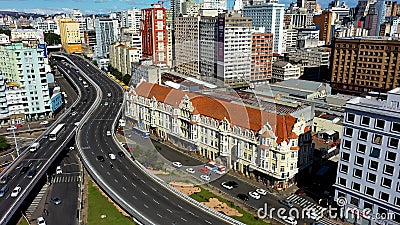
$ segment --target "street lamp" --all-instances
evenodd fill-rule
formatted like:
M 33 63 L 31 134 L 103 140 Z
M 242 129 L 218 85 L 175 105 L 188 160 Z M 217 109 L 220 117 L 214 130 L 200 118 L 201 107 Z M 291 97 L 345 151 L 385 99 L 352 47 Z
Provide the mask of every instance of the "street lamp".
M 18 157 L 19 155 L 19 150 L 16 138 L 15 133 L 15 129 L 13 129 L 13 133 L 15 145 L 17 154 Z

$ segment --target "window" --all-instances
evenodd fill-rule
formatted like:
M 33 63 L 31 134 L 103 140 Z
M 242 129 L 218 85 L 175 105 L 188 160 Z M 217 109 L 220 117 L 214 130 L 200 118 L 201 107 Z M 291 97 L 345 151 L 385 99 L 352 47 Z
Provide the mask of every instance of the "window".
M 375 161 L 371 160 L 370 159 L 369 165 L 369 169 L 376 170 L 378 169 L 379 163 Z
M 368 132 L 364 131 L 360 131 L 359 134 L 359 139 L 362 140 L 367 140 L 368 138 Z
M 389 201 L 389 194 L 384 192 L 380 192 L 380 199 L 385 201 Z
M 350 149 L 351 147 L 351 141 L 348 140 L 344 140 L 343 144 L 343 148 L 346 149 Z
M 374 195 L 374 189 L 370 187 L 366 187 L 365 192 L 365 194 L 372 196 Z
M 362 178 L 362 170 L 358 169 L 354 169 L 353 174 L 354 177 L 358 178 Z
M 384 168 L 384 173 L 389 175 L 393 175 L 394 171 L 394 167 L 390 165 L 386 165 L 385 163 Z
M 358 207 L 359 203 L 359 199 L 357 198 L 351 197 L 350 200 L 350 204 L 354 205 L 354 206 Z
M 345 161 L 349 162 L 350 154 L 343 152 L 342 153 L 342 160 Z
M 381 144 L 382 142 L 382 140 L 383 136 L 379 134 L 374 134 L 373 143 L 377 144 Z
M 391 188 L 392 180 L 387 178 L 383 177 L 381 181 L 381 186 L 389 188 Z
M 384 129 L 385 123 L 385 121 L 380 119 L 376 119 L 375 128 L 380 129 Z
M 395 132 L 400 133 L 400 123 L 393 122 L 392 125 L 391 131 Z
M 358 144 L 357 149 L 356 151 L 360 153 L 363 153 L 364 154 L 366 150 L 366 145 L 362 144 Z
M 397 148 L 399 143 L 399 139 L 393 138 L 389 138 L 388 145 L 388 147 L 395 148 Z
M 353 129 L 351 128 L 346 128 L 345 130 L 345 134 L 346 136 L 350 136 L 350 138 L 353 134 Z
M 386 160 L 390 161 L 394 161 L 392 162 L 396 161 L 396 155 L 398 155 L 394 152 L 390 152 L 388 151 L 386 155 Z
M 347 120 L 345 121 L 349 122 L 354 123 L 355 119 L 355 115 L 353 114 L 348 113 L 347 116 Z
M 360 191 L 360 189 L 361 185 L 359 183 L 353 182 L 352 185 L 352 189 L 355 190 Z
M 361 125 L 369 126 L 370 120 L 370 118 L 365 116 L 363 116 L 361 120 Z
M 366 209 L 370 209 L 372 212 L 373 206 L 372 204 L 365 201 L 364 202 L 364 207 L 362 208 Z
M 379 158 L 380 154 L 380 149 L 378 148 L 372 147 L 371 149 L 370 156 L 375 158 Z
M 359 156 L 356 156 L 356 159 L 355 164 L 358 165 L 362 166 L 364 163 L 364 158 Z
M 378 214 L 383 215 L 383 214 L 387 215 L 387 210 L 383 208 L 379 207 L 378 208 Z
M 376 182 L 376 174 L 371 173 L 367 173 L 367 181 L 374 183 Z
M 347 180 L 343 178 L 339 177 L 339 184 L 345 186 L 346 186 Z
M 400 206 L 400 197 L 396 197 L 395 201 L 395 205 L 398 206 Z
M 338 191 L 337 194 L 338 198 L 341 197 L 342 198 L 346 198 L 346 194 L 343 193 Z
M 340 168 L 340 172 L 347 174 L 348 170 L 348 166 L 343 164 L 341 164 Z

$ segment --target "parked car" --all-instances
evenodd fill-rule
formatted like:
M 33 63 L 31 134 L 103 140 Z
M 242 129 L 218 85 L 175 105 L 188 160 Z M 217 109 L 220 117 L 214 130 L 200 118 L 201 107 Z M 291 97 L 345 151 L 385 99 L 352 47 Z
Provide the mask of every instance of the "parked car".
M 210 180 L 210 177 L 207 175 L 202 175 L 199 177 L 207 182 L 211 181 Z
M 42 125 L 46 125 L 50 122 L 47 121 L 43 121 L 39 123 Z
M 178 168 L 182 167 L 182 164 L 179 162 L 173 162 L 172 165 Z
M 57 166 L 56 169 L 56 174 L 59 175 L 57 174 L 62 174 L 63 170 L 62 172 L 62 167 L 61 166 Z
M 108 102 L 106 102 L 105 101 L 104 106 L 108 106 Z
M 109 153 L 108 155 L 111 160 L 115 160 L 116 159 L 116 155 L 112 153 Z
M 195 172 L 196 171 L 192 168 L 188 168 L 185 170 L 189 173 L 194 174 Z
M 123 151 L 119 151 L 117 154 L 121 157 L 125 157 L 125 155 Z
M 241 193 L 237 195 L 238 198 L 244 201 L 248 201 L 249 199 L 249 197 L 245 194 Z
M 52 202 L 56 205 L 62 204 L 60 203 L 63 201 L 60 201 L 62 200 L 57 197 L 53 197 L 55 196 L 51 197 L 51 202 Z
M 37 171 L 35 170 L 37 169 L 33 169 L 29 171 L 27 175 L 27 178 L 31 179 L 35 176 Z
M 6 186 L 2 186 L 4 187 L 0 188 L 0 197 L 3 197 L 6 193 L 8 191 L 8 187 Z
M 292 208 L 294 204 L 292 204 L 294 203 L 288 200 L 278 200 L 278 202 L 284 205 L 290 207 L 288 208 Z
M 22 188 L 20 186 L 16 186 L 13 190 L 11 194 L 11 197 L 17 197 L 19 194 Z
M 205 174 L 209 174 L 207 173 L 209 172 L 207 168 L 203 167 L 202 167 L 197 170 L 200 172 Z
M 105 160 L 103 156 L 100 155 L 96 157 L 97 160 L 101 162 L 104 162 Z
M 8 131 L 12 131 L 17 129 L 18 128 L 14 126 L 9 126 L 6 130 Z
M 264 196 L 267 194 L 267 191 L 263 189 L 256 189 L 256 192 L 261 195 L 265 195 Z
M 38 219 L 37 217 L 37 221 L 38 225 L 46 225 L 45 219 L 43 217 L 39 217 Z
M 19 123 L 14 126 L 17 128 L 17 129 L 23 126 L 23 124 Z
M 300 188 L 294 193 L 298 195 L 303 195 L 305 193 L 305 189 L 304 188 Z
M 238 186 L 237 182 L 233 181 L 227 181 L 229 182 L 225 182 L 221 183 L 222 186 L 227 189 L 230 190 L 234 188 L 238 187 Z
M 8 183 L 8 181 L 12 179 L 12 176 L 10 175 L 4 175 L 0 180 L 0 184 L 4 184 Z
M 261 194 L 259 194 L 255 191 L 251 192 L 248 193 L 250 197 L 251 197 L 258 200 L 258 198 L 259 200 L 261 196 L 259 195 Z

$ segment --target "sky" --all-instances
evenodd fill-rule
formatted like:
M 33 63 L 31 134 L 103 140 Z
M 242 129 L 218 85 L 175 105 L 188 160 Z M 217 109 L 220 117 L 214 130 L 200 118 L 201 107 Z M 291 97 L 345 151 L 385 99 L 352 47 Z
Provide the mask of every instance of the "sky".
M 99 14 L 120 11 L 132 8 L 145 8 L 149 7 L 151 3 L 155 3 L 159 0 L 0 0 L 0 10 L 5 10 L 25 12 L 31 12 L 43 14 L 64 13 L 70 13 L 72 9 L 80 9 L 83 14 Z M 331 0 L 317 0 L 317 3 L 321 4 L 325 8 Z M 346 3 L 352 7 L 357 0 L 346 0 Z M 297 0 L 280 0 L 279 2 L 287 5 L 291 2 Z M 228 7 L 232 8 L 234 0 L 228 0 Z M 341 3 L 344 0 L 340 0 Z

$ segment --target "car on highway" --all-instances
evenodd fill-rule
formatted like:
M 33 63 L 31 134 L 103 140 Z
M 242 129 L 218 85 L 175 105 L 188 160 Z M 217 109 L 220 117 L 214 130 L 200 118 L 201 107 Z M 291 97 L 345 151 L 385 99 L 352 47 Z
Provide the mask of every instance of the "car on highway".
M 56 205 L 62 204 L 60 203 L 63 201 L 60 201 L 62 200 L 57 197 L 53 197 L 55 196 L 51 197 L 51 202 L 52 202 Z
M 101 162 L 104 162 L 105 160 L 103 156 L 100 155 L 96 157 L 97 160 Z
M 80 77 L 77 78 L 79 79 L 77 80 L 82 81 L 82 78 Z
M 107 93 L 107 97 L 111 97 L 111 93 L 109 93 L 111 92 Z
M 195 170 L 192 168 L 188 168 L 187 167 L 186 172 L 193 174 L 195 173 Z
M 108 102 L 106 102 L 105 101 L 104 106 L 108 106 Z
M 6 193 L 8 191 L 8 187 L 6 186 L 2 186 L 4 187 L 0 188 L 0 197 L 3 197 Z
M 57 174 L 62 174 L 63 170 L 62 172 L 62 167 L 61 166 L 57 166 L 56 169 L 56 174 L 59 175 Z
M 42 125 L 46 125 L 50 122 L 47 121 L 43 121 L 39 123 Z
M 9 126 L 6 130 L 8 131 L 12 131 L 17 129 L 18 128 L 14 126 Z
M 47 139 L 48 137 L 48 135 L 44 135 L 43 134 L 42 139 Z
M 261 196 L 260 195 L 260 194 L 255 191 L 251 191 L 247 194 L 249 194 L 249 196 L 253 198 L 258 200 L 258 198 L 259 200 Z
M 77 112 L 75 111 L 74 110 L 71 114 L 71 116 L 73 116 L 77 115 Z
M 264 196 L 267 194 L 267 191 L 263 189 L 256 189 L 256 192 L 261 195 L 265 195 Z
M 173 166 L 178 168 L 182 167 L 182 164 L 181 163 L 176 161 L 177 162 L 173 162 L 172 164 Z
M 236 195 L 238 196 L 237 197 L 242 200 L 244 201 L 248 201 L 249 199 L 249 198 L 246 194 L 240 193 Z
M 222 186 L 227 189 L 230 190 L 234 188 L 237 188 L 238 187 L 238 183 L 234 181 L 229 181 L 221 183 Z
M 109 136 L 111 136 L 111 131 L 106 131 L 106 135 Z
M 121 157 L 125 157 L 125 153 L 123 151 L 119 151 L 117 154 Z
M 0 184 L 4 184 L 8 183 L 8 181 L 12 179 L 12 176 L 10 175 L 7 175 L 3 176 L 0 180 Z
M 197 170 L 200 172 L 205 174 L 209 174 L 207 173 L 209 172 L 207 168 L 203 167 L 202 167 Z
M 29 171 L 27 175 L 27 178 L 31 179 L 35 176 L 37 171 L 35 170 L 37 169 L 33 169 Z
M 303 195 L 305 193 L 305 189 L 304 188 L 300 188 L 294 193 L 297 195 Z
M 282 216 L 281 218 L 283 221 L 292 225 L 297 225 L 297 222 L 295 218 L 293 217 L 286 216 Z
M 207 175 L 201 175 L 200 178 L 207 182 L 211 181 L 210 180 L 210 177 Z
M 115 160 L 116 159 L 116 155 L 112 153 L 109 153 L 108 155 L 111 160 Z
M 12 192 L 10 196 L 13 197 L 17 197 L 21 191 L 22 189 L 19 185 L 15 187 Z
M 292 208 L 294 204 L 292 204 L 294 203 L 290 201 L 285 199 L 286 200 L 278 200 L 278 202 L 290 208 Z
M 37 221 L 38 225 L 46 225 L 45 219 L 43 217 L 39 217 L 38 219 L 37 217 Z
M 20 170 L 20 174 L 26 174 L 24 173 L 28 172 L 29 168 L 28 166 L 26 166 L 22 167 L 22 169 Z

